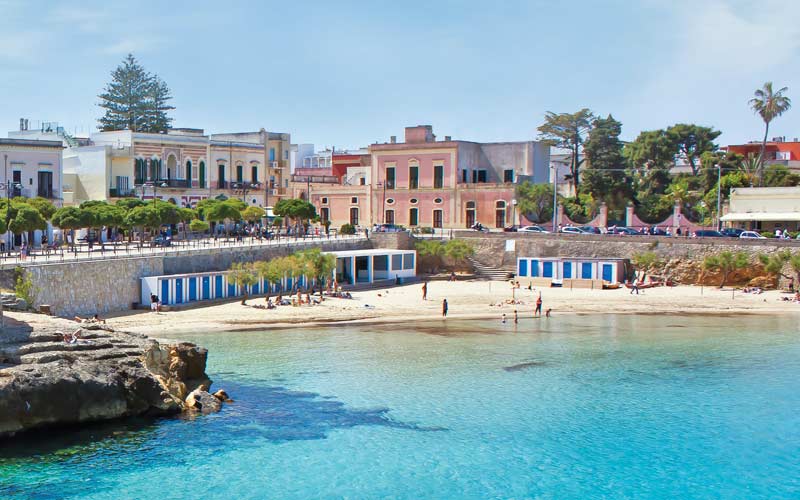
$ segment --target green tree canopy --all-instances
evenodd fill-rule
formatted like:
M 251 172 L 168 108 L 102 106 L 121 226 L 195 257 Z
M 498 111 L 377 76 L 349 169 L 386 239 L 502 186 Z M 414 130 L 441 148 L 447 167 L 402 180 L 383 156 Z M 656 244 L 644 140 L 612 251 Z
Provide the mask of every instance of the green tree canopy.
M 587 140 L 584 145 L 584 150 L 588 168 L 584 170 L 581 191 L 590 194 L 594 200 L 605 202 L 611 211 L 622 213 L 627 203 L 633 195 L 630 180 L 625 170 L 626 163 L 623 154 L 623 142 L 619 139 L 622 124 L 610 115 L 606 118 L 596 118 Z
M 37 209 L 26 205 L 19 208 L 14 218 L 10 220 L 9 229 L 15 234 L 21 234 L 27 232 L 46 229 L 47 223 Z
M 131 53 L 122 62 L 111 74 L 111 80 L 99 97 L 101 101 L 99 106 L 104 109 L 104 116 L 100 118 L 98 128 L 103 131 L 124 130 L 147 132 L 162 132 L 168 129 L 172 119 L 167 115 L 167 111 L 175 109 L 167 103 L 172 98 L 168 87 L 158 76 L 148 73 L 138 62 Z
M 34 197 L 26 200 L 26 203 L 34 208 L 39 211 L 42 216 L 45 220 L 50 220 L 56 211 L 57 209 L 50 200 L 42 197 Z
M 717 254 L 708 256 L 703 260 L 703 268 L 709 270 L 718 270 L 722 275 L 722 279 L 720 289 L 724 287 L 730 274 L 735 271 L 747 267 L 749 263 L 748 255 L 744 252 L 738 252 L 734 253 L 730 251 L 723 251 Z
M 527 180 L 517 184 L 515 191 L 515 196 L 517 200 L 519 212 L 527 219 L 532 222 L 544 222 L 552 218 L 553 210 L 553 186 L 550 184 L 534 184 Z
M 539 139 L 555 147 L 569 150 L 571 154 L 571 163 L 570 170 L 575 186 L 579 188 L 579 169 L 582 162 L 580 155 L 581 148 L 586 136 L 591 129 L 594 117 L 589 109 L 585 108 L 573 113 L 561 113 L 557 114 L 549 111 L 545 114 L 545 122 L 537 128 L 539 132 Z
M 209 224 L 205 221 L 198 219 L 193 219 L 189 224 L 189 229 L 194 232 L 204 232 L 209 230 Z
M 698 175 L 702 166 L 701 157 L 704 153 L 714 153 L 719 147 L 713 142 L 722 133 L 709 127 L 705 127 L 693 124 L 686 124 L 680 123 L 669 127 L 666 131 L 666 136 L 667 140 L 673 147 L 677 157 L 683 159 L 685 163 L 689 165 L 693 175 Z
M 252 223 L 259 221 L 264 217 L 266 213 L 264 209 L 256 206 L 249 206 L 241 211 L 241 215 L 242 219 Z

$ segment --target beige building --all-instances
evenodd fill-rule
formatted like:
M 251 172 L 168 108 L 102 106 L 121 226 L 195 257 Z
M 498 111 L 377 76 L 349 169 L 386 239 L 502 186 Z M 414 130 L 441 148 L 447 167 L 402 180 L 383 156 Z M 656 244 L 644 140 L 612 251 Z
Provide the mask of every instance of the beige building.
M 720 219 L 728 225 L 762 231 L 773 231 L 778 228 L 793 231 L 800 230 L 800 187 L 761 187 L 757 188 L 735 188 L 731 190 L 728 212 Z

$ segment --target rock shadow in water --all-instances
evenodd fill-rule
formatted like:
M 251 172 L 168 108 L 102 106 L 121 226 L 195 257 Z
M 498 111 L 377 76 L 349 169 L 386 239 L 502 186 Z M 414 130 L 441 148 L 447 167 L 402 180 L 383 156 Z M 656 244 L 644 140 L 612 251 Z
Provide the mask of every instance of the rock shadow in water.
M 545 366 L 548 364 L 543 361 L 528 361 L 530 362 L 525 362 L 505 367 L 502 369 L 508 372 L 513 372 L 520 371 L 533 368 Z

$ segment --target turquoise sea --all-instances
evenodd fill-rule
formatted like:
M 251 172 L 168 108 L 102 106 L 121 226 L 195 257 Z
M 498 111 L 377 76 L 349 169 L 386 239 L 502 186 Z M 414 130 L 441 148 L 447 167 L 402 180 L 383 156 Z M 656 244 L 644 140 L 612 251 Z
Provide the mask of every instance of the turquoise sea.
M 293 329 L 274 331 L 180 336 L 210 348 L 209 373 L 236 401 L 217 414 L 204 417 L 130 421 L 36 434 L 27 439 L 0 445 L 0 498 L 49 499 L 224 499 L 393 498 L 692 499 L 800 499 L 800 335 L 796 318 L 641 316 L 594 315 L 522 320 L 517 326 L 496 321 L 462 322 L 452 320 L 402 325 Z

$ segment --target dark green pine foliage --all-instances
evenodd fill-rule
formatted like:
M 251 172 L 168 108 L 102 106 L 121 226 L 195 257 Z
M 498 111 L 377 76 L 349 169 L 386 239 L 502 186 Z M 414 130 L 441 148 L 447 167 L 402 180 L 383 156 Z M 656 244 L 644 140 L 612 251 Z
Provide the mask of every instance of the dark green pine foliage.
M 588 167 L 583 174 L 582 192 L 591 194 L 596 201 L 604 201 L 612 212 L 623 212 L 628 199 L 632 196 L 631 179 L 625 170 L 626 162 L 623 153 L 623 142 L 619 139 L 622 124 L 610 115 L 606 118 L 596 118 L 593 123 L 592 129 L 587 140 L 584 144 L 584 151 Z
M 133 55 L 129 54 L 112 73 L 112 81 L 108 83 L 103 93 L 98 96 L 101 100 L 99 106 L 105 110 L 104 116 L 100 118 L 98 128 L 103 131 L 128 130 L 143 132 L 164 132 L 169 128 L 172 120 L 166 113 L 175 108 L 169 105 L 169 101 L 172 97 L 170 89 L 160 77 L 149 73 L 139 64 Z

